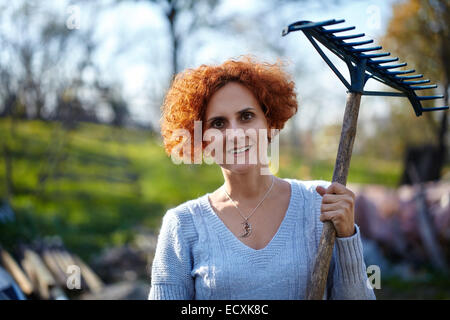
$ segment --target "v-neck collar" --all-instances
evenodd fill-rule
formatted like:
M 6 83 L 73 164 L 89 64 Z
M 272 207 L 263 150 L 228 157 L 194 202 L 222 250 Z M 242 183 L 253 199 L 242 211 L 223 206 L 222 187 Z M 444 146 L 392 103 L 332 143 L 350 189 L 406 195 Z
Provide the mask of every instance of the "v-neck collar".
M 255 254 L 272 252 L 276 253 L 276 249 L 281 247 L 292 234 L 293 227 L 297 220 L 299 195 L 300 191 L 296 189 L 298 187 L 290 178 L 284 178 L 283 180 L 289 183 L 291 188 L 291 193 L 288 207 L 284 217 L 277 231 L 273 237 L 265 247 L 260 249 L 255 249 L 247 245 L 238 239 L 217 215 L 211 205 L 209 198 L 210 193 L 205 194 L 201 199 L 202 208 L 206 214 L 208 220 L 215 232 L 219 234 L 220 239 L 229 245 L 234 250 L 243 250 Z

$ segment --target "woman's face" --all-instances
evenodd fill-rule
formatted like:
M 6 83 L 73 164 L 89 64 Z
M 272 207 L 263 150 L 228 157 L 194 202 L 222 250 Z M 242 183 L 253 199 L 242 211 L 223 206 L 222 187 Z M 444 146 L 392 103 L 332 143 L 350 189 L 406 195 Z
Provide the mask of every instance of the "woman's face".
M 214 137 L 208 141 L 213 141 L 205 149 L 209 149 L 214 160 L 222 167 L 232 171 L 240 172 L 247 171 L 250 167 L 259 166 L 267 163 L 267 146 L 268 126 L 266 118 L 259 103 L 251 91 L 243 85 L 237 82 L 229 82 L 214 93 L 209 102 L 206 109 L 203 125 L 204 138 L 208 130 L 215 133 Z

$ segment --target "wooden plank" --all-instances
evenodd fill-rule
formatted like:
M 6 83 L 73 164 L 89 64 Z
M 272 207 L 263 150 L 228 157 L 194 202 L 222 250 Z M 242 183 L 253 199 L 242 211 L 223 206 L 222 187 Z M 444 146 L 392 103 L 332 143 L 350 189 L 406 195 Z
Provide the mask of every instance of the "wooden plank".
M 73 255 L 77 265 L 79 265 L 81 269 L 81 272 L 85 280 L 91 291 L 91 292 L 95 293 L 99 293 L 103 289 L 104 285 L 102 281 L 94 271 L 76 255 Z
M 19 265 L 9 253 L 5 249 L 1 249 L 1 260 L 4 267 L 9 272 L 20 288 L 25 295 L 30 295 L 34 290 L 32 282 L 30 280 L 24 272 Z
M 33 281 L 34 286 L 38 289 L 39 294 L 42 299 L 51 299 L 50 287 L 56 285 L 56 281 L 38 254 L 29 248 L 24 248 L 24 258 L 22 262 L 23 267 L 30 274 Z
M 56 258 L 53 253 L 53 250 L 48 249 L 44 249 L 44 250 L 41 254 L 41 256 L 46 265 L 53 275 L 57 281 L 59 285 L 65 287 L 66 285 L 66 280 L 67 276 L 66 271 L 62 269 L 56 260 Z

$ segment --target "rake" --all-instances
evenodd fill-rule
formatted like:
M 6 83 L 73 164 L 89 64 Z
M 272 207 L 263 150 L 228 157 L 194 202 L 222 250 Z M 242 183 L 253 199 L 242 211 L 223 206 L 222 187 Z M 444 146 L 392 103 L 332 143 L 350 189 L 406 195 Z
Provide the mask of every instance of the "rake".
M 292 32 L 301 30 L 320 55 L 345 86 L 348 90 L 341 135 L 333 175 L 332 182 L 337 182 L 346 185 L 348 173 L 356 131 L 361 95 L 404 97 L 408 98 L 417 116 L 421 116 L 425 112 L 449 109 L 449 106 L 424 108 L 420 101 L 439 99 L 445 97 L 441 95 L 418 96 L 415 91 L 437 88 L 437 85 L 421 85 L 430 82 L 430 80 L 415 80 L 422 78 L 422 74 L 412 75 L 405 75 L 415 73 L 415 69 L 393 71 L 407 65 L 406 63 L 386 64 L 400 60 L 396 58 L 379 59 L 379 58 L 389 56 L 390 52 L 373 53 L 383 48 L 381 46 L 363 47 L 367 44 L 373 43 L 373 40 L 350 40 L 365 37 L 364 33 L 348 35 L 338 35 L 343 32 L 356 29 L 354 27 L 334 28 L 326 29 L 325 27 L 342 23 L 346 21 L 333 19 L 319 22 L 301 21 L 293 23 L 282 30 L 282 37 Z M 323 299 L 336 233 L 333 223 L 327 220 L 323 225 L 323 229 L 310 283 L 308 287 L 307 298 L 311 300 Z M 346 63 L 350 76 L 350 84 L 344 77 L 321 49 L 316 41 L 322 44 Z M 395 92 L 383 91 L 365 91 L 364 86 L 370 77 L 398 91 Z

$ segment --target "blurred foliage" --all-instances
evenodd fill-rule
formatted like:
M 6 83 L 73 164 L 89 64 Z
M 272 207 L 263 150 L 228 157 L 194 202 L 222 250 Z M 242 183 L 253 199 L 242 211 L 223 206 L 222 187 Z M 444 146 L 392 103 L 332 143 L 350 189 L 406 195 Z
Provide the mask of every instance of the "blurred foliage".
M 68 126 L 73 121 L 89 121 L 93 122 L 108 121 L 115 126 L 122 126 L 131 121 L 128 102 L 123 96 L 122 84 L 116 79 L 108 79 L 106 73 L 101 70 L 100 65 L 94 58 L 103 42 L 95 36 L 99 13 L 107 9 L 107 3 L 93 2 L 83 8 L 83 28 L 72 29 L 68 17 L 51 2 L 21 0 L 0 10 L 0 116 L 14 116 L 18 118 L 54 120 L 66 121 Z
M 441 94 L 448 90 L 450 52 L 449 32 L 450 28 L 450 2 L 446 0 L 407 0 L 393 4 L 393 13 L 385 35 L 380 42 L 384 48 L 400 58 L 399 62 L 408 62 L 408 67 L 399 69 L 415 69 L 416 73 L 423 74 L 425 79 L 431 79 L 430 84 L 437 83 L 439 88 L 417 91 L 418 95 L 434 95 Z M 376 127 L 375 134 L 364 139 L 363 151 L 368 154 L 382 156 L 389 159 L 401 159 L 407 146 L 419 145 L 427 143 L 435 145 L 439 144 L 440 130 L 446 131 L 442 126 L 442 121 L 447 121 L 443 111 L 424 113 L 421 117 L 416 117 L 408 100 L 404 98 L 394 99 L 389 98 L 390 108 L 390 115 L 373 120 Z M 443 106 L 446 102 L 442 99 L 421 102 L 424 107 Z M 448 135 L 444 134 L 444 144 L 448 145 Z
M 441 115 L 441 111 L 426 113 L 419 117 L 416 116 L 411 105 L 408 105 L 409 101 L 405 99 L 404 101 L 399 99 L 395 101 L 390 101 L 390 111 L 388 117 L 378 118 L 371 120 L 376 127 L 376 133 L 372 135 L 367 135 L 363 130 L 359 130 L 357 139 L 361 141 L 360 146 L 360 152 L 370 157 L 376 157 L 393 161 L 401 161 L 404 156 L 405 150 L 407 146 L 415 146 L 428 143 L 437 144 L 437 138 L 434 129 L 438 121 L 436 118 Z
M 4 137 L 12 155 L 13 163 L 12 167 L 13 189 L 12 206 L 17 216 L 17 221 L 10 225 L 0 225 L 0 243 L 10 246 L 18 242 L 55 234 L 61 235 L 68 246 L 85 257 L 97 253 L 99 249 L 108 245 L 122 244 L 128 242 L 133 233 L 134 228 L 142 225 L 154 229 L 159 228 L 160 219 L 166 209 L 202 193 L 199 186 L 210 189 L 220 179 L 219 172 L 211 168 L 201 169 L 205 174 L 199 184 L 186 188 L 197 175 L 197 170 L 174 165 L 165 155 L 150 131 L 134 129 L 119 129 L 102 125 L 80 124 L 78 128 L 69 131 L 56 122 L 22 121 L 15 124 L 13 136 L 10 132 L 10 119 L 0 119 L 0 136 Z M 5 195 L 5 170 L 4 159 L 0 157 L 0 194 Z M 49 159 L 53 159 L 54 146 L 59 143 L 64 145 L 57 150 L 59 154 L 53 166 L 49 166 Z M 43 181 L 42 175 L 49 176 Z
M 393 5 L 393 13 L 385 35 L 382 40 L 384 46 L 407 62 L 411 67 L 415 68 L 431 79 L 442 82 L 445 76 L 446 71 L 442 66 L 442 56 L 445 43 L 441 43 L 441 37 L 446 36 L 448 40 L 450 25 L 450 2 L 447 0 L 408 0 L 399 2 Z
M 383 300 L 410 299 L 414 300 L 418 299 L 425 300 L 446 300 L 450 299 L 450 279 L 448 275 L 439 273 L 431 269 L 424 268 L 415 278 L 407 279 L 403 279 L 399 277 L 382 277 L 381 286 L 379 290 L 375 289 L 377 300 Z

